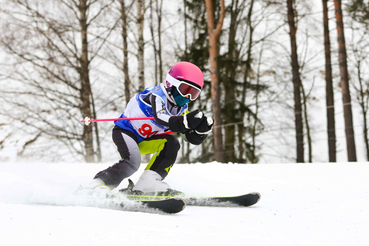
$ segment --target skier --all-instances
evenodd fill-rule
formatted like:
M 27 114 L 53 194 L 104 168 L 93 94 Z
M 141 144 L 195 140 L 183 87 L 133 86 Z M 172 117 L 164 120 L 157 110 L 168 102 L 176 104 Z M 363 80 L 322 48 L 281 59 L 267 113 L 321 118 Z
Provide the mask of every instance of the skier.
M 198 145 L 202 143 L 212 129 L 214 119 L 206 116 L 198 109 L 186 114 L 189 102 L 198 98 L 204 83 L 203 72 L 195 65 L 188 62 L 178 62 L 169 71 L 166 78 L 166 83 L 162 83 L 158 86 L 150 87 L 139 93 L 129 101 L 126 109 L 119 118 L 142 117 L 154 117 L 154 120 L 128 120 L 114 121 L 115 125 L 112 131 L 112 137 L 121 158 L 116 164 L 102 171 L 98 172 L 88 187 L 93 188 L 114 189 L 120 184 L 122 180 L 130 176 L 137 171 L 141 163 L 141 155 L 154 153 L 147 166 L 132 190 L 136 192 L 148 194 L 155 193 L 174 195 L 181 192 L 171 189 L 169 185 L 162 181 L 168 174 L 176 159 L 180 146 L 178 139 L 174 134 L 166 134 L 170 131 L 179 134 L 192 144 Z

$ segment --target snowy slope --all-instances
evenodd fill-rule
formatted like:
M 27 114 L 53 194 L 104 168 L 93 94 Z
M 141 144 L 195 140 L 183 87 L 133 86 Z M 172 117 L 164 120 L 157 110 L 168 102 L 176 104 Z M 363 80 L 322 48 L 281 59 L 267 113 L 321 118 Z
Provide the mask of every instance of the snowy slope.
M 186 207 L 184 211 L 175 215 L 164 215 L 121 211 L 92 207 L 90 203 L 73 195 L 79 184 L 88 182 L 96 172 L 108 166 L 108 164 L 86 164 L 0 163 L 0 245 L 149 245 L 295 245 L 369 245 L 369 163 L 319 164 L 266 164 L 250 165 L 213 163 L 190 165 L 175 165 L 166 181 L 174 188 L 182 191 L 189 195 L 235 195 L 255 191 L 262 193 L 262 198 L 256 206 L 245 208 Z M 136 182 L 144 166 L 131 178 Z M 125 180 L 120 187 L 127 186 Z

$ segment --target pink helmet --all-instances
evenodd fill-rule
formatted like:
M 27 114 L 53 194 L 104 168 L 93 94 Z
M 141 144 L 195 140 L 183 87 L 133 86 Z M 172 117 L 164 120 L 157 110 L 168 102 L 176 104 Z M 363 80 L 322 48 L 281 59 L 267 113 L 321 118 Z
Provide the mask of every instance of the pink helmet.
M 169 72 L 167 73 L 170 75 L 174 78 L 179 80 L 193 83 L 200 87 L 201 90 L 202 88 L 204 83 L 204 79 L 203 74 L 199 67 L 189 62 L 179 62 L 172 66 Z M 168 86 L 168 80 L 167 83 L 167 87 L 169 87 L 170 87 L 170 82 Z
M 172 66 L 167 75 L 166 80 L 166 88 L 175 87 L 182 97 L 189 96 L 190 100 L 195 100 L 199 95 L 204 84 L 204 77 L 202 71 L 195 65 L 189 62 L 179 62 Z

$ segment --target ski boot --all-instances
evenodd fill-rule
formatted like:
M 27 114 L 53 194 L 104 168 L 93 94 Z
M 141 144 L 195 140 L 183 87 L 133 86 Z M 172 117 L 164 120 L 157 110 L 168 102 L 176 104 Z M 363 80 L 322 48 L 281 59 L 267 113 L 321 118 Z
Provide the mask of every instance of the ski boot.
M 184 193 L 170 188 L 170 187 L 166 182 L 162 182 L 162 177 L 157 173 L 151 170 L 145 170 L 139 179 L 135 186 L 131 179 L 129 180 L 129 184 L 127 188 L 119 190 L 128 195 L 136 195 L 157 196 L 184 196 Z

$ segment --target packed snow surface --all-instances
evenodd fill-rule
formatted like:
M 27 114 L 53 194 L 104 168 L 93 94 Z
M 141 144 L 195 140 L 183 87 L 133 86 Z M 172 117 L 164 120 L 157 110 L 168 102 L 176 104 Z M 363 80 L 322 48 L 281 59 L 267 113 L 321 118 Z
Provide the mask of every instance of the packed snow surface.
M 211 195 L 237 195 L 256 191 L 261 193 L 262 197 L 258 204 L 248 208 L 232 207 L 201 207 L 187 206 L 185 210 L 176 215 L 122 211 L 112 208 L 110 204 L 102 198 L 94 203 L 86 196 L 74 195 L 79 186 L 88 183 L 97 172 L 107 167 L 109 164 L 55 164 L 33 163 L 0 163 L 0 245 L 122 245 L 126 246 L 135 245 L 202 245 L 294 245 L 369 245 L 369 163 L 311 164 L 260 164 L 256 165 L 232 164 L 220 164 L 215 162 L 204 164 L 176 164 L 165 181 L 174 188 L 187 194 L 200 196 Z M 131 177 L 135 183 L 146 165 L 142 165 L 139 171 Z M 128 183 L 125 179 L 119 188 L 124 188 Z

